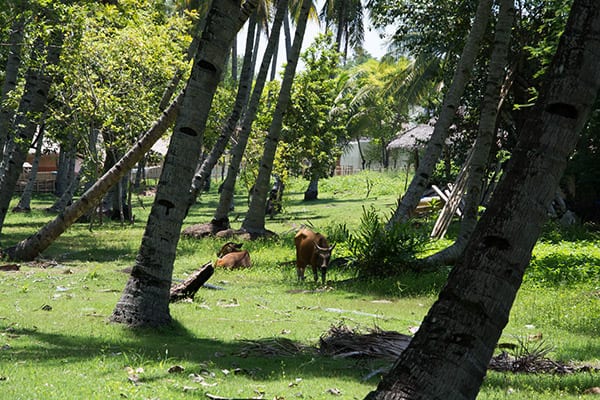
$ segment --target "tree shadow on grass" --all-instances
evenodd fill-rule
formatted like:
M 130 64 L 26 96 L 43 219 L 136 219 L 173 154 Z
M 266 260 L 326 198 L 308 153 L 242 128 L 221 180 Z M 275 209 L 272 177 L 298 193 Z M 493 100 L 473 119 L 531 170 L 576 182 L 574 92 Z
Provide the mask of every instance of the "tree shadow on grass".
M 113 360 L 121 366 L 147 365 L 157 361 L 165 370 L 163 375 L 154 379 L 169 379 L 168 367 L 179 364 L 201 366 L 212 373 L 219 374 L 226 370 L 256 381 L 270 381 L 282 379 L 281 373 L 291 376 L 314 377 L 329 377 L 333 375 L 352 379 L 361 380 L 370 371 L 372 363 L 364 362 L 358 363 L 319 355 L 317 349 L 288 339 L 280 338 L 266 338 L 256 341 L 234 341 L 230 342 L 198 337 L 176 321 L 169 327 L 157 329 L 125 329 L 120 334 L 111 336 L 107 333 L 102 337 L 77 336 L 66 333 L 51 333 L 29 328 L 14 327 L 4 321 L 0 321 L 0 330 L 11 336 L 10 345 L 5 345 L 0 353 L 0 362 L 9 360 L 11 364 L 34 362 L 43 365 L 62 365 L 69 362 L 85 362 L 96 358 Z M 200 366 L 198 370 L 186 370 L 186 375 L 192 373 L 200 373 Z M 29 338 L 28 343 L 21 345 L 25 338 Z M 281 370 L 285 364 L 285 371 Z

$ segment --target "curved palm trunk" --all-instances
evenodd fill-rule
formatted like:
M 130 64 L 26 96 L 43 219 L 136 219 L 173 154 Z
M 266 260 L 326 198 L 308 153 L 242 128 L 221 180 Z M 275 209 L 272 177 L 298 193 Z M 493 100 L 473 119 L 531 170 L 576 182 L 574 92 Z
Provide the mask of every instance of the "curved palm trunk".
M 510 311 L 542 226 L 547 217 L 546 207 L 553 199 L 569 155 L 574 148 L 580 132 L 587 120 L 600 88 L 600 14 L 600 4 L 595 0 L 574 0 L 568 22 L 535 108 L 523 127 L 518 144 L 504 176 L 486 211 L 478 224 L 466 249 L 464 259 L 452 271 L 438 299 L 432 307 L 406 350 L 402 353 L 390 372 L 379 384 L 377 390 L 368 395 L 366 399 L 475 399 L 485 374 L 498 339 L 508 320 Z
M 47 209 L 47 212 L 52 213 L 58 213 L 63 212 L 68 205 L 72 203 L 73 196 L 79 187 L 81 178 L 81 174 L 73 174 L 71 180 L 71 181 L 60 197 L 56 200 L 52 206 Z M 58 233 L 62 235 L 62 232 Z
M 419 162 L 418 167 L 405 195 L 398 202 L 397 208 L 387 224 L 388 227 L 397 223 L 405 221 L 409 218 L 410 213 L 415 209 L 424 191 L 429 183 L 429 179 L 442 152 L 446 138 L 454 117 L 472 68 L 491 13 L 492 0 L 481 0 L 478 6 L 472 28 L 469 34 L 453 77 L 451 85 L 446 95 L 432 135 L 426 147 L 425 154 Z
M 33 235 L 5 251 L 11 259 L 25 261 L 29 261 L 35 258 L 51 244 L 70 226 L 80 217 L 95 207 L 108 190 L 125 174 L 150 150 L 152 146 L 166 131 L 175 120 L 182 95 L 179 95 L 161 117 L 125 156 L 87 190 L 77 201 L 66 208 L 63 212 Z
M 22 13 L 16 17 L 13 23 L 9 39 L 10 47 L 5 68 L 5 75 L 0 94 L 0 160 L 4 159 L 4 149 L 11 135 L 10 122 L 13 116 L 13 113 L 10 107 L 5 106 L 5 101 L 7 100 L 9 93 L 15 89 L 17 83 L 20 64 L 25 22 Z
M 188 208 L 192 206 L 200 192 L 207 182 L 214 167 L 223 153 L 232 135 L 235 130 L 244 108 L 247 103 L 251 87 L 254 70 L 253 69 L 252 58 L 255 51 L 253 47 L 256 24 L 256 13 L 253 13 L 248 20 L 248 28 L 245 52 L 236 99 L 232 110 L 226 123 L 221 128 L 220 134 L 208 157 L 203 161 L 194 178 L 190 192 L 190 200 Z
M 278 52 L 278 46 L 276 46 L 273 53 L 271 64 L 271 69 L 270 80 L 272 81 L 276 79 L 277 70 Z
M 110 318 L 114 322 L 124 323 L 130 326 L 159 326 L 169 324 L 171 320 L 169 305 L 170 290 L 174 259 L 182 225 L 187 210 L 190 187 L 201 151 L 203 134 L 214 94 L 221 79 L 223 70 L 233 39 L 245 21 L 256 8 L 257 0 L 248 0 L 240 7 L 240 1 L 224 0 L 212 2 L 198 50 L 195 57 L 190 77 L 187 83 L 182 104 L 182 109 L 173 132 L 155 197 L 138 254 L 130 276 L 120 299 L 116 305 Z
M 70 135 L 66 142 L 61 143 L 59 157 L 58 171 L 57 171 L 55 187 L 55 194 L 60 197 L 67 189 L 75 174 L 76 151 L 75 144 L 75 139 L 74 135 Z
M 234 37 L 231 49 L 231 66 L 232 80 L 237 83 L 238 76 L 237 55 L 238 51 L 237 50 L 237 39 L 235 38 Z
M 256 23 L 255 41 L 253 46 L 254 50 L 259 48 L 260 40 L 262 32 L 262 26 L 259 20 L 257 18 Z M 258 51 L 253 52 L 252 63 L 252 69 L 255 70 L 258 55 Z
M 494 48 L 490 59 L 488 79 L 482 105 L 478 135 L 474 147 L 468 173 L 466 188 L 466 199 L 459 233 L 455 242 L 447 248 L 423 260 L 424 264 L 430 267 L 453 264 L 463 252 L 477 222 L 478 209 L 482 195 L 482 184 L 494 138 L 495 138 L 497 117 L 501 100 L 501 89 L 505 76 L 505 69 L 508 59 L 508 53 L 514 16 L 514 0 L 500 0 L 500 11 L 496 27 Z
M 223 183 L 219 203 L 213 217 L 212 223 L 216 229 L 225 229 L 229 227 L 229 221 L 228 217 L 231 204 L 233 203 L 235 183 L 238 176 L 242 158 L 251 132 L 253 123 L 257 113 L 261 97 L 266 81 L 271 59 L 274 49 L 278 44 L 283 18 L 287 9 L 288 0 L 280 0 L 277 6 L 276 13 L 274 17 L 271 32 L 264 54 L 248 106 L 242 122 L 240 131 L 237 137 L 237 141 L 232 150 L 226 177 Z
M 38 126 L 38 133 L 36 141 L 36 150 L 27 182 L 17 206 L 13 207 L 13 212 L 31 212 L 30 203 L 34 188 L 42 152 L 44 129 L 44 124 Z
M 289 15 L 290 14 L 286 13 L 283 21 L 285 46 L 286 50 L 286 58 L 287 56 L 288 58 L 291 53 L 291 31 L 290 26 Z
M 242 224 L 242 229 L 253 234 L 263 234 L 265 231 L 265 206 L 267 197 L 270 187 L 270 178 L 277 147 L 282 126 L 284 113 L 288 106 L 291 96 L 291 90 L 300 53 L 306 27 L 311 4 L 311 0 L 303 0 L 300 12 L 293 44 L 292 47 L 292 53 L 287 63 L 271 125 L 267 136 L 265 140 L 263 155 L 260 163 L 258 176 L 255 183 L 255 189 L 245 218 Z
M 62 46 L 62 37 L 59 31 L 55 31 L 50 45 L 46 47 L 46 60 L 43 69 L 30 68 L 27 74 L 24 94 L 21 100 L 15 122 L 15 137 L 19 142 L 9 156 L 4 173 L 0 175 L 0 232 L 1 232 L 11 199 L 28 152 L 28 148 L 31 143 L 39 122 L 39 118 L 45 109 L 52 80 L 51 76 L 47 72 L 47 68 L 58 63 Z M 39 39 L 33 50 L 34 58 L 38 51 L 42 52 L 44 48 L 43 42 Z

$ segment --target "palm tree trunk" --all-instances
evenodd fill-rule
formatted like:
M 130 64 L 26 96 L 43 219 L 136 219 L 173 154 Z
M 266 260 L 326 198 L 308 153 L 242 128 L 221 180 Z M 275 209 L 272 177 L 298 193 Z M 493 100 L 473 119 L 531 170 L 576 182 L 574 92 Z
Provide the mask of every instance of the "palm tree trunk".
M 170 324 L 172 320 L 169 311 L 169 295 L 176 250 L 189 201 L 189 191 L 202 147 L 203 135 L 214 94 L 221 79 L 226 60 L 234 37 L 256 7 L 257 0 L 248 0 L 240 7 L 240 1 L 224 0 L 212 2 L 206 24 L 186 87 L 180 115 L 175 125 L 152 207 L 138 254 L 127 284 L 110 318 L 114 322 L 124 323 L 130 326 L 159 326 Z
M 63 212 L 68 205 L 72 203 L 73 196 L 79 187 L 81 178 L 81 174 L 72 174 L 71 180 L 69 184 L 60 197 L 56 200 L 52 206 L 47 209 L 47 212 L 56 214 Z M 57 235 L 62 234 L 63 230 Z
M 514 16 L 514 0 L 500 0 L 500 10 L 496 27 L 494 47 L 489 64 L 489 71 L 485 93 L 483 98 L 478 135 L 473 150 L 471 161 L 467 172 L 466 199 L 459 233 L 455 242 L 447 248 L 422 261 L 429 267 L 454 264 L 465 248 L 477 222 L 478 209 L 481 201 L 484 175 L 487 168 L 490 151 L 496 135 L 496 124 L 501 98 L 501 89 L 505 76 L 505 70 L 508 60 L 508 53 Z
M 214 167 L 223 153 L 235 129 L 247 103 L 252 83 L 254 71 L 252 61 L 253 55 L 257 49 L 253 49 L 256 24 L 256 13 L 253 13 L 248 20 L 248 28 L 245 52 L 235 103 L 227 121 L 221 128 L 221 132 L 216 142 L 208 156 L 201 164 L 195 175 L 190 192 L 190 202 L 188 208 L 192 206 L 200 192 L 207 182 Z
M 486 372 L 488 364 L 501 333 L 508 321 L 510 311 L 543 224 L 547 217 L 546 207 L 553 199 L 569 155 L 574 148 L 580 132 L 586 124 L 600 87 L 600 7 L 596 0 L 574 0 L 568 22 L 535 107 L 520 132 L 519 141 L 502 180 L 469 241 L 463 260 L 451 271 L 447 283 L 406 350 L 400 356 L 389 373 L 366 399 L 475 399 Z
M 291 96 L 291 90 L 306 28 L 309 11 L 312 4 L 311 0 L 303 0 L 300 12 L 293 44 L 292 47 L 292 53 L 288 60 L 286 67 L 272 121 L 268 134 L 265 140 L 263 155 L 260 163 L 258 176 L 255 183 L 255 189 L 245 218 L 242 224 L 242 229 L 252 234 L 264 234 L 265 230 L 265 206 L 268 192 L 270 188 L 270 180 L 273 164 L 281 130 L 283 123 L 283 117 L 289 103 Z
M 37 176 L 40 159 L 42 154 L 44 130 L 44 123 L 38 125 L 38 133 L 36 141 L 36 149 L 33 160 L 27 183 L 24 189 L 18 204 L 13 208 L 13 212 L 31 212 L 30 204 Z
M 237 55 L 237 39 L 235 38 L 234 37 L 231 49 L 231 68 L 232 80 L 237 83 L 238 76 Z
M 428 184 L 436 163 L 440 157 L 449 128 L 453 120 L 480 46 L 491 12 L 492 0 L 480 0 L 476 13 L 472 28 L 469 34 L 453 77 L 452 83 L 446 95 L 432 135 L 426 147 L 424 155 L 419 162 L 417 170 L 405 194 L 398 202 L 397 208 L 387 224 L 388 227 L 407 220 L 410 214 L 415 208 Z
M 285 46 L 286 52 L 286 58 L 287 56 L 288 58 L 291 53 L 291 33 L 289 17 L 289 13 L 286 13 L 283 21 Z
M 318 197 L 318 190 L 319 178 L 315 177 L 310 180 L 308 187 L 304 193 L 304 197 L 303 201 L 312 201 L 317 199 Z
M 260 40 L 262 32 L 262 26 L 260 22 L 257 17 L 256 23 L 255 36 L 255 41 L 253 46 L 254 50 L 259 48 Z M 258 51 L 253 52 L 252 63 L 252 70 L 255 70 L 258 55 Z
M 114 184 L 125 174 L 149 151 L 152 146 L 166 131 L 176 118 L 182 94 L 180 94 L 169 107 L 139 141 L 127 152 L 123 158 L 89 188 L 77 201 L 66 208 L 63 212 L 33 235 L 5 251 L 11 259 L 23 261 L 31 261 L 50 245 L 70 226 L 80 217 L 97 205 L 99 201 Z
M 276 46 L 273 53 L 271 64 L 271 69 L 270 80 L 272 81 L 276 79 L 277 70 L 278 52 L 278 46 Z
M 21 54 L 24 32 L 25 21 L 23 15 L 19 14 L 15 19 L 11 27 L 9 41 L 10 47 L 5 68 L 5 75 L 0 94 L 0 161 L 4 160 L 4 149 L 9 140 L 11 129 L 10 129 L 13 113 L 9 106 L 5 106 L 5 101 L 7 100 L 9 93 L 13 91 L 16 87 L 21 59 Z
M 55 189 L 55 194 L 60 197 L 67 189 L 75 174 L 75 166 L 76 156 L 75 139 L 75 135 L 70 135 L 65 142 L 61 143 L 59 155 L 58 168 L 56 176 Z
M 242 159 L 252 128 L 253 123 L 257 113 L 261 97 L 266 81 L 271 58 L 275 47 L 278 45 L 279 37 L 284 16 L 287 11 L 288 0 L 279 0 L 271 29 L 271 33 L 263 57 L 248 106 L 242 122 L 240 131 L 237 137 L 237 141 L 232 149 L 227 174 L 222 186 L 219 203 L 215 212 L 212 222 L 216 229 L 225 229 L 229 227 L 229 221 L 228 217 L 234 194 L 234 190 Z
M 46 47 L 46 60 L 43 68 L 30 68 L 27 73 L 24 93 L 21 100 L 15 122 L 16 131 L 15 136 L 20 142 L 11 153 L 4 172 L 0 177 L 0 233 L 17 183 L 18 178 L 22 170 L 22 166 L 27 156 L 29 146 L 36 131 L 40 116 L 45 109 L 52 80 L 48 72 L 48 68 L 58 63 L 62 46 L 62 38 L 61 33 L 55 30 L 50 45 Z M 33 49 L 33 57 L 44 49 L 44 44 L 40 38 Z

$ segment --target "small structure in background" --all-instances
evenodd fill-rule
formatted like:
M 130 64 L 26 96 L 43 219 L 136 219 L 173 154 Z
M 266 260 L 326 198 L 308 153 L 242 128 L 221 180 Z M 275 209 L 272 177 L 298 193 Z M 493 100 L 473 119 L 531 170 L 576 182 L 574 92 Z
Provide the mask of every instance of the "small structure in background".
M 55 192 L 55 187 L 56 177 L 58 166 L 58 161 L 59 155 L 57 151 L 53 149 L 45 149 L 40 157 L 36 178 L 33 189 L 34 192 Z M 35 149 L 32 149 L 27 156 L 26 161 L 23 165 L 23 169 L 18 179 L 16 189 L 17 192 L 22 192 L 27 184 L 33 161 L 35 154 Z

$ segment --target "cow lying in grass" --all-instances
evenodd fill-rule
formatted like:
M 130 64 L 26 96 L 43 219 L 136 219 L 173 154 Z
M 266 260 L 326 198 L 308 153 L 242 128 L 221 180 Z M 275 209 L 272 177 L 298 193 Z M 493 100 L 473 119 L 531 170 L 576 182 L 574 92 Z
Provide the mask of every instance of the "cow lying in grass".
M 229 242 L 223 245 L 217 254 L 218 258 L 215 264 L 216 267 L 220 267 L 228 269 L 232 269 L 250 267 L 251 263 L 249 252 L 246 250 L 241 250 L 242 244 L 238 244 L 231 242 Z
M 326 274 L 329 263 L 331 257 L 331 253 L 336 245 L 330 246 L 327 240 L 322 234 L 314 232 L 308 229 L 302 228 L 295 236 L 294 240 L 296 248 L 296 264 L 298 280 L 301 281 L 305 279 L 304 273 L 307 265 L 311 266 L 314 276 L 315 282 L 318 282 L 318 271 L 320 270 L 323 284 L 326 284 Z

